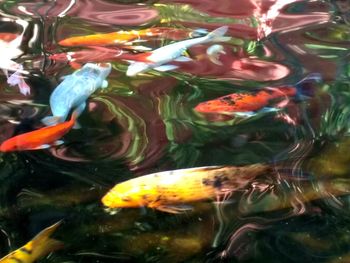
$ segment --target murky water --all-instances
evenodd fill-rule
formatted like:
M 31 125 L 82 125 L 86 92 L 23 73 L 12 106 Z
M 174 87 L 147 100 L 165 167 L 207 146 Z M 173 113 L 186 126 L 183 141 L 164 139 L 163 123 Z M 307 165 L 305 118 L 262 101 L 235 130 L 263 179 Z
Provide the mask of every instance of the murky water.
M 8 67 L 7 60 L 23 66 L 23 79 L 30 89 L 30 94 L 22 94 L 17 86 L 8 85 L 5 73 L 0 76 L 0 141 L 43 127 L 41 120 L 50 114 L 50 95 L 66 76 L 86 63 L 111 62 L 112 66 L 107 88 L 99 89 L 88 98 L 86 107 L 79 119 L 82 129 L 72 129 L 63 138 L 65 143 L 42 150 L 6 152 L 0 154 L 0 257 L 22 246 L 42 230 L 58 221 L 64 220 L 52 237 L 63 242 L 65 247 L 40 258 L 40 262 L 303 262 L 324 262 L 331 263 L 350 262 L 350 183 L 349 179 L 350 79 L 350 1 L 336 1 L 172 0 L 156 1 L 96 0 L 39 1 L 1 1 L 0 12 L 1 68 Z M 191 210 L 175 214 L 147 207 L 114 209 L 105 209 L 100 200 L 115 184 L 151 173 L 193 167 L 224 165 L 243 166 L 266 162 L 275 172 L 251 179 L 243 188 L 231 192 L 224 200 L 213 198 L 190 203 Z M 117 56 L 124 52 L 133 58 L 178 41 L 202 36 L 221 26 L 228 26 L 229 41 L 199 44 L 189 48 L 185 55 L 192 60 L 173 62 L 177 69 L 164 72 L 151 69 L 135 76 L 126 76 L 130 61 Z M 60 41 L 71 37 L 116 32 L 121 30 L 139 32 L 162 27 L 162 33 L 142 36 L 120 43 L 114 39 L 108 44 L 63 46 Z M 198 112 L 197 105 L 213 100 L 220 105 L 225 100 L 217 98 L 233 94 L 245 94 L 251 98 L 248 104 L 262 105 L 259 110 L 214 111 Z M 298 94 L 294 96 L 283 94 L 265 104 L 255 95 L 267 90 L 270 95 L 286 86 L 295 88 Z M 212 61 L 206 50 L 215 44 L 221 45 L 222 52 Z M 16 47 L 10 40 L 19 39 Z

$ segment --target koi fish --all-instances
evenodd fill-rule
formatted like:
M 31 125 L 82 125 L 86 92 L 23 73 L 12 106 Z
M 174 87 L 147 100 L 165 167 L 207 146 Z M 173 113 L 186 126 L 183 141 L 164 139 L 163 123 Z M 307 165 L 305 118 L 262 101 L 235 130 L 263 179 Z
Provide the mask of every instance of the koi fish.
M 53 116 L 49 116 L 42 119 L 43 123 L 48 126 L 57 124 L 66 120 L 67 116 L 71 110 L 76 111 L 77 117 L 83 112 L 86 106 L 86 101 L 91 94 L 95 92 L 99 88 L 106 88 L 108 85 L 106 78 L 110 74 L 112 67 L 110 63 L 99 63 L 101 64 L 86 63 L 83 67 L 72 74 L 64 77 L 63 82 L 59 84 L 50 96 L 50 105 Z M 78 123 L 72 128 L 79 128 Z
M 59 53 L 50 55 L 49 58 L 54 61 L 64 62 L 68 62 L 71 67 L 75 69 L 81 68 L 83 64 L 90 62 L 95 62 L 95 63 L 99 62 L 127 60 L 137 60 L 139 56 L 136 54 L 129 53 L 119 48 L 111 48 L 99 47 L 93 46 L 95 47 L 89 47 L 90 49 L 76 51 L 64 53 Z
M 45 149 L 51 147 L 52 145 L 56 146 L 60 145 L 64 143 L 62 140 L 58 140 L 71 130 L 74 125 L 78 113 L 74 112 L 70 120 L 53 126 L 46 127 L 33 131 L 15 136 L 3 142 L 0 146 L 0 151 L 3 152 L 19 151 L 28 150 L 32 150 Z
M 287 105 L 290 97 L 305 96 L 301 94 L 301 85 L 307 80 L 315 79 L 320 81 L 321 77 L 319 73 L 313 73 L 308 76 L 299 82 L 295 86 L 274 87 L 266 88 L 255 93 L 235 93 L 220 97 L 215 99 L 200 103 L 193 109 L 196 111 L 204 114 L 217 113 L 227 115 L 245 116 L 248 117 L 252 116 L 259 112 L 266 112 L 277 111 Z
M 62 222 L 59 222 L 43 230 L 38 234 L 30 241 L 25 245 L 9 254 L 1 259 L 0 258 L 0 263 L 31 263 L 45 256 L 50 253 L 63 247 L 63 243 L 57 240 L 50 238 L 50 237 L 60 224 Z
M 146 52 L 143 54 L 141 54 L 144 60 L 143 62 L 128 61 L 132 63 L 128 67 L 126 74 L 128 76 L 134 76 L 150 69 L 154 69 L 160 71 L 164 71 L 173 70 L 179 67 L 175 65 L 166 64 L 172 61 L 177 61 L 182 62 L 191 61 L 192 59 L 182 55 L 187 49 L 195 45 L 218 41 L 228 41 L 231 37 L 224 37 L 224 34 L 227 32 L 228 28 L 227 26 L 223 26 L 211 32 L 205 36 L 186 40 L 170 44 L 157 49 L 150 52 Z
M 97 34 L 71 37 L 60 41 L 58 43 L 63 46 L 101 46 L 121 44 L 125 44 L 135 40 L 140 40 L 141 38 L 162 37 L 167 38 L 173 40 L 178 40 L 190 37 L 197 37 L 207 33 L 205 29 L 199 29 L 193 30 L 172 28 L 160 27 L 151 28 L 142 30 L 123 31 L 123 30 L 115 32 L 102 34 Z
M 270 166 L 263 164 L 255 164 L 240 167 L 232 166 L 212 166 L 195 168 L 183 169 L 172 171 L 168 171 L 146 175 L 120 183 L 113 187 L 102 199 L 102 203 L 106 206 L 112 208 L 139 207 L 145 206 L 169 213 L 178 213 L 187 209 L 178 206 L 185 203 L 200 201 L 226 195 L 232 191 L 239 190 L 243 188 L 256 177 L 271 172 Z

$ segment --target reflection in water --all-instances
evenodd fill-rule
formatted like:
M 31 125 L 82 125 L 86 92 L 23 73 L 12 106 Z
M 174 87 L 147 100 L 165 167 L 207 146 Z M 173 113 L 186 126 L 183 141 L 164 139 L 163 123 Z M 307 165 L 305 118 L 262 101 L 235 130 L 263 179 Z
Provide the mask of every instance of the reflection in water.
M 60 220 L 64 220 L 53 236 L 65 244 L 65 248 L 42 258 L 41 262 L 338 262 L 349 262 L 349 153 L 349 23 L 349 1 L 256 1 L 202 0 L 123 1 L 102 0 L 36 1 L 3 1 L 0 6 L 0 66 L 4 73 L 0 79 L 0 144 L 11 137 L 42 128 L 41 119 L 50 115 L 49 97 L 62 79 L 87 63 L 111 62 L 112 67 L 107 88 L 98 90 L 86 100 L 86 107 L 79 118 L 82 129 L 69 131 L 64 137 L 64 144 L 44 150 L 0 154 L 0 258 L 20 247 L 42 230 Z M 149 70 L 131 78 L 126 75 L 130 61 L 144 61 L 146 52 L 189 38 L 202 36 L 222 26 L 228 26 L 229 41 L 194 45 L 181 55 L 191 58 L 168 63 L 179 68 L 165 72 Z M 177 169 L 207 166 L 248 167 L 258 163 L 264 163 L 272 171 L 245 178 L 235 190 L 222 193 L 201 191 L 209 181 L 214 185 L 211 190 L 222 187 L 221 174 L 216 174 L 208 181 L 208 172 L 197 178 L 197 190 L 184 179 L 180 181 L 180 187 L 170 196 L 171 190 L 161 193 L 159 186 L 174 184 Z M 152 186 L 157 199 L 146 208 L 138 202 L 133 208 L 105 209 L 100 201 L 114 185 L 133 184 L 124 191 L 129 191 L 121 202 L 131 202 L 142 189 L 141 200 L 150 200 L 151 183 L 136 185 L 129 182 L 141 181 L 145 175 L 169 170 L 167 179 Z M 318 73 L 323 79 L 314 84 L 305 83 L 303 92 L 296 88 L 293 93 L 274 97 L 277 87 L 292 87 L 306 75 Z M 226 111 L 242 107 L 236 99 L 226 99 L 233 95 L 248 94 L 257 100 L 248 100 L 244 111 L 249 115 L 232 116 Z M 213 101 L 219 105 L 229 106 L 224 110 L 198 110 L 197 105 Z M 84 36 L 107 33 L 110 38 L 91 42 L 84 40 Z M 186 189 L 189 194 L 185 199 L 176 199 Z M 268 103 L 258 101 L 264 92 L 268 98 Z M 158 205 L 170 200 L 174 202 L 162 209 Z M 63 41 L 76 36 L 81 36 L 70 44 Z M 270 106 L 270 111 L 258 112 L 262 108 Z M 175 215 L 162 212 L 184 212 Z M 119 189 L 114 195 L 122 196 Z M 194 198 L 200 192 L 201 198 Z

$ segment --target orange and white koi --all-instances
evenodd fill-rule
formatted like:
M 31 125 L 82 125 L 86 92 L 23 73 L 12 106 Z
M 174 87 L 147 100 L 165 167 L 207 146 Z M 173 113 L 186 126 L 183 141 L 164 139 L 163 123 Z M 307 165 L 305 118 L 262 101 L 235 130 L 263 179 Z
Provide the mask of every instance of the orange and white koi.
M 63 143 L 63 141 L 59 139 L 71 130 L 75 123 L 76 117 L 77 112 L 74 112 L 70 120 L 53 126 L 46 127 L 33 131 L 15 136 L 3 142 L 0 146 L 0 151 L 3 152 L 30 150 L 46 149 L 53 145 L 57 146 Z
M 39 259 L 54 251 L 63 248 L 63 243 L 57 240 L 50 238 L 50 237 L 60 224 L 59 222 L 43 230 L 38 234 L 30 241 L 26 244 L 20 248 L 12 252 L 1 259 L 0 258 L 0 263 L 30 263 L 34 262 Z
M 205 29 L 198 29 L 194 30 L 160 27 L 155 27 L 153 28 L 139 30 L 123 31 L 123 30 L 115 32 L 102 34 L 96 34 L 81 36 L 77 36 L 64 39 L 58 42 L 61 46 L 101 46 L 121 44 L 126 44 L 132 41 L 138 41 L 141 39 L 147 39 L 156 37 L 160 37 L 169 39 L 174 40 L 178 40 L 185 39 L 189 37 L 197 37 L 203 35 L 207 33 Z
M 240 190 L 247 186 L 254 178 L 271 172 L 271 166 L 264 164 L 255 164 L 244 166 L 213 166 L 183 169 L 150 174 L 126 181 L 118 184 L 111 189 L 102 199 L 102 203 L 106 206 L 112 208 L 139 207 L 145 206 L 169 213 L 178 213 L 185 210 L 178 205 L 226 196 L 233 191 Z

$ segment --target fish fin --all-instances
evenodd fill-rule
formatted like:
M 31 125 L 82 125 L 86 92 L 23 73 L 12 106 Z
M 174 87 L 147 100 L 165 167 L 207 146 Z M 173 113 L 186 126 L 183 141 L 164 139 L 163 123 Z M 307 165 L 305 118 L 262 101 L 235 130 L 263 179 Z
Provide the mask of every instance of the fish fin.
M 277 112 L 281 110 L 280 108 L 270 107 L 266 107 L 262 108 L 260 111 L 259 109 L 259 113 L 264 113 Z
M 128 68 L 126 74 L 128 76 L 136 76 L 136 75 L 145 71 L 151 67 L 146 63 L 140 62 L 131 62 L 131 63 Z
M 191 37 L 200 37 L 205 35 L 208 34 L 208 30 L 203 28 L 199 28 L 192 31 L 194 32 L 191 33 Z
M 186 56 L 181 56 L 175 59 L 174 60 L 174 61 L 181 62 L 187 62 L 192 61 L 194 60 Z
M 178 66 L 174 65 L 163 65 L 158 67 L 152 68 L 155 70 L 163 72 L 173 70 L 178 68 Z
M 76 121 L 73 127 L 71 128 L 76 129 L 80 129 L 83 127 L 80 125 L 81 124 Z
M 208 57 L 211 62 L 217 65 L 221 66 L 223 65 L 221 61 L 219 59 L 219 54 L 217 53 L 215 54 L 209 55 Z
M 108 87 L 108 81 L 107 80 L 103 80 L 101 87 L 102 89 L 103 87 L 103 89 Z
M 37 147 L 30 149 L 31 150 L 40 150 L 47 149 L 51 147 L 52 146 L 48 144 L 45 144 L 41 145 Z
M 63 248 L 63 243 L 60 241 L 50 238 L 54 231 L 58 228 L 61 223 L 61 221 L 60 221 L 55 224 L 41 231 L 40 233 L 36 235 L 32 241 L 32 258 L 36 260 L 56 250 Z
M 228 37 L 224 37 L 225 34 L 228 30 L 228 26 L 223 26 L 221 27 L 216 29 L 211 32 L 206 36 L 209 42 L 210 41 L 216 41 L 220 42 L 224 41 L 228 41 L 232 38 Z
M 40 121 L 47 126 L 53 126 L 63 121 L 63 118 L 60 116 L 49 116 L 45 117 Z
M 62 140 L 58 140 L 52 143 L 53 146 L 58 146 L 64 144 L 64 141 Z
M 21 79 L 18 85 L 21 95 L 22 94 L 26 96 L 31 94 L 30 93 L 31 90 L 28 84 L 22 79 Z
M 123 49 L 131 50 L 140 51 L 150 51 L 153 49 L 148 47 L 142 46 L 122 46 Z
M 75 120 L 80 116 L 85 109 L 86 107 L 86 102 L 84 102 L 80 104 L 74 111 L 72 115 L 72 118 L 74 115 Z
M 233 112 L 232 114 L 239 117 L 252 117 L 256 115 L 257 113 L 252 111 L 249 111 L 245 112 Z
M 11 75 L 7 78 L 7 82 L 10 86 L 14 86 L 19 84 L 20 82 L 20 77 L 18 72 L 17 71 Z
M 166 205 L 161 205 L 154 208 L 156 209 L 163 212 L 171 213 L 176 214 L 183 213 L 187 211 L 189 211 L 193 209 L 191 206 L 179 205 L 180 206 Z
M 322 75 L 319 73 L 311 73 L 296 83 L 295 86 L 297 90 L 297 94 L 295 95 L 295 99 L 298 100 L 303 100 L 308 99 L 314 95 L 315 89 L 311 86 L 310 85 L 311 83 L 316 82 L 318 83 L 322 81 Z

